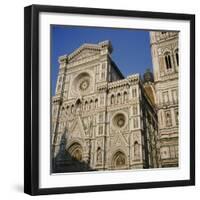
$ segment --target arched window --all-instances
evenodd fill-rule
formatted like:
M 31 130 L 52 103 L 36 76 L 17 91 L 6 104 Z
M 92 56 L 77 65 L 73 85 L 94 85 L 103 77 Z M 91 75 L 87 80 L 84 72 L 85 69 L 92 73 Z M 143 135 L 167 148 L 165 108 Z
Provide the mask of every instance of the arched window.
M 76 111 L 80 111 L 81 107 L 81 102 L 79 98 L 78 101 L 77 99 L 75 106 L 76 104 Z
M 134 146 L 134 160 L 139 160 L 140 158 L 140 152 L 139 145 L 137 141 L 135 141 Z
M 67 106 L 66 109 L 67 114 L 69 114 L 69 106 Z
M 91 98 L 90 103 L 90 108 L 93 109 L 93 100 Z
M 165 114 L 166 122 L 166 126 L 171 126 L 172 125 L 171 116 L 171 111 L 166 111 Z
M 95 99 L 95 108 L 99 107 L 98 106 L 98 99 Z
M 124 93 L 124 103 L 127 103 L 128 100 L 128 96 L 126 90 Z
M 117 103 L 120 104 L 121 102 L 121 94 L 119 92 L 117 95 Z
M 114 98 L 115 98 L 113 93 L 111 96 L 111 104 L 114 104 Z
M 125 154 L 120 151 L 119 151 L 116 153 L 115 154 L 113 158 L 113 167 L 116 168 L 124 168 L 126 165 L 126 158 Z
M 165 62 L 166 68 L 167 70 L 172 68 L 172 65 L 170 52 L 166 52 L 165 55 Z
M 71 113 L 74 113 L 74 105 L 72 105 L 71 108 Z
M 179 56 L 178 49 L 175 50 L 175 54 L 176 62 L 177 66 L 179 66 Z

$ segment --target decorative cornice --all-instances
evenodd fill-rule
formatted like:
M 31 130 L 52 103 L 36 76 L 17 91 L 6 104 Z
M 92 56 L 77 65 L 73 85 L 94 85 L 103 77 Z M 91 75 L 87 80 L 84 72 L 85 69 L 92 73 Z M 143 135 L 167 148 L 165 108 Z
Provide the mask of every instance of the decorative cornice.
M 107 84 L 108 83 L 101 85 L 97 86 L 97 90 L 102 91 L 106 91 L 108 87 Z
M 127 79 L 121 79 L 123 80 L 119 80 L 112 82 L 108 83 L 108 89 L 112 89 L 126 86 L 128 85 L 129 86 L 130 85 Z
M 134 74 L 129 76 L 125 79 L 123 79 L 115 81 L 108 83 L 108 87 L 109 91 L 111 89 L 118 88 L 126 86 L 130 87 L 130 85 L 134 84 L 139 83 L 140 79 L 140 78 L 139 74 Z

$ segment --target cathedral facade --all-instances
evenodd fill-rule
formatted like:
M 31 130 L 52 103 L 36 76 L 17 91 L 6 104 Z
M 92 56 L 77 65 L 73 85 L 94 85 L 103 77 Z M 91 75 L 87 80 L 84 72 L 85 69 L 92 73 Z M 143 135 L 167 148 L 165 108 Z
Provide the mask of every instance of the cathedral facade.
M 108 41 L 104 41 L 97 44 L 84 44 L 72 53 L 58 58 L 60 64 L 55 94 L 52 98 L 51 136 L 52 140 L 52 172 L 68 172 L 98 170 L 111 170 L 147 168 L 169 167 L 178 165 L 178 124 L 176 112 L 178 112 L 178 95 L 171 101 L 175 94 L 174 90 L 178 91 L 178 73 L 174 67 L 178 68 L 172 60 L 165 60 L 165 55 L 169 56 L 177 61 L 176 51 L 174 45 L 177 47 L 178 37 L 171 32 L 169 35 L 172 39 L 166 40 L 169 32 L 167 32 L 164 42 L 158 38 L 157 32 L 150 32 L 154 75 L 148 70 L 144 75 L 143 80 L 139 74 L 134 74 L 125 78 L 111 57 L 112 49 L 112 44 Z M 165 103 L 165 96 L 161 96 L 170 91 L 170 100 Z M 166 65 L 170 63 L 169 71 L 162 72 L 162 68 L 166 68 Z M 170 50 L 172 44 L 174 51 Z M 158 54 L 162 51 L 161 55 Z

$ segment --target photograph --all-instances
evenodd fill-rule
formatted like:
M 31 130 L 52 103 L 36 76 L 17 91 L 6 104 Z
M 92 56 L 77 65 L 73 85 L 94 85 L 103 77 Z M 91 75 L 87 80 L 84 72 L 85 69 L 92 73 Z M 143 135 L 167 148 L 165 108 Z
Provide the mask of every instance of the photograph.
M 51 95 L 50 108 L 51 112 L 50 123 L 51 127 L 50 131 L 51 167 L 50 173 L 71 173 L 100 171 L 131 170 L 159 168 L 179 168 L 179 162 L 179 40 L 179 31 L 122 28 L 62 25 L 51 24 L 50 33 L 50 57 L 51 73 L 50 77 Z
M 195 185 L 195 61 L 195 16 L 191 14 L 185 14 L 141 11 L 57 6 L 39 5 L 32 5 L 25 8 L 25 53 L 24 57 L 25 81 L 24 107 L 25 111 L 24 144 L 24 192 L 33 195 L 104 191 Z

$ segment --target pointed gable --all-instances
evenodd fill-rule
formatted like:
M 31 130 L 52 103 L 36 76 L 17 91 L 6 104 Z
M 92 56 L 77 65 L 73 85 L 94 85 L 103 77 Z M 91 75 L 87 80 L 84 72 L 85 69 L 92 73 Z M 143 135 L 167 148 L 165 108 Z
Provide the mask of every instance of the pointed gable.
M 74 121 L 70 128 L 69 129 L 71 135 L 76 138 L 83 138 L 85 137 L 85 133 L 82 121 L 81 120 L 79 115 Z
M 105 50 L 110 53 L 112 52 L 112 46 L 110 42 L 111 41 L 104 41 L 97 44 L 90 44 L 86 43 L 81 46 L 73 52 L 72 53 L 68 55 L 64 55 L 59 57 L 59 62 L 61 63 L 66 61 L 66 59 L 68 63 L 70 63 L 81 60 L 85 58 L 88 58 L 96 55 L 100 55 L 100 52 Z
M 128 145 L 126 140 L 122 134 L 120 132 L 116 137 L 114 141 L 114 145 L 118 147 L 123 146 L 124 147 Z
M 85 44 L 83 45 L 68 56 L 69 60 L 67 61 L 72 62 L 77 61 L 82 59 L 90 57 L 96 55 L 100 54 L 101 47 L 100 49 L 99 45 L 91 44 Z

